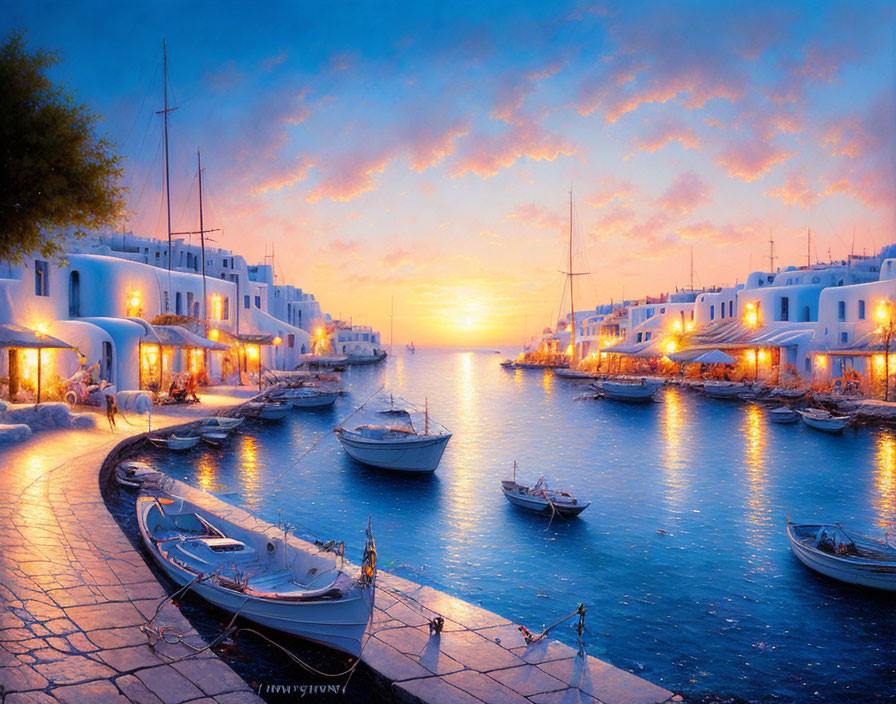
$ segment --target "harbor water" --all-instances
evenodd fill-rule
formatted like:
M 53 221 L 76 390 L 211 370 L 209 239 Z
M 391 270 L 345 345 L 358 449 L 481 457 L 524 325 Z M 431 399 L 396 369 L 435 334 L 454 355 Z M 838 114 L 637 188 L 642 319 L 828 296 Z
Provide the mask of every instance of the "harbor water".
M 799 425 L 770 424 L 759 405 L 713 400 L 672 386 L 661 390 L 655 403 L 631 405 L 605 400 L 576 400 L 584 387 L 542 371 L 502 369 L 495 352 L 419 349 L 413 354 L 403 350 L 379 366 L 353 368 L 342 377 L 349 392 L 327 411 L 297 410 L 283 422 L 263 425 L 250 420 L 224 449 L 202 448 L 185 455 L 151 450 L 148 458 L 171 475 L 215 493 L 272 522 L 286 521 L 297 534 L 345 540 L 347 557 L 359 562 L 368 516 L 372 517 L 382 569 L 459 596 L 537 631 L 582 603 L 588 607 L 585 641 L 589 653 L 668 688 L 691 695 L 718 692 L 765 701 L 802 702 L 887 701 L 896 698 L 896 599 L 829 581 L 805 569 L 790 552 L 784 528 L 787 515 L 797 522 L 837 521 L 862 533 L 883 537 L 896 519 L 896 433 L 864 428 L 833 437 Z M 380 387 L 423 405 L 454 433 L 436 474 L 424 476 L 395 475 L 363 467 L 346 457 L 331 430 Z M 544 473 L 550 485 L 594 502 L 577 520 L 550 519 L 512 506 L 501 495 L 500 480 L 509 477 L 516 459 L 519 481 L 532 484 Z M 575 632 L 565 626 L 553 634 L 574 646 Z

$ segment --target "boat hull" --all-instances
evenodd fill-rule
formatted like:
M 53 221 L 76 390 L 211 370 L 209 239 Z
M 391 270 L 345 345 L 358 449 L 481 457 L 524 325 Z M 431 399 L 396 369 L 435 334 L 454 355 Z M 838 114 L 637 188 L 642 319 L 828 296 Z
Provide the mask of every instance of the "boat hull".
M 854 560 L 825 553 L 801 543 L 793 533 L 792 526 L 788 524 L 787 531 L 793 553 L 805 566 L 827 577 L 849 584 L 889 591 L 896 591 L 896 565 L 884 565 Z
M 513 493 L 502 487 L 502 491 L 505 497 L 512 505 L 531 511 L 547 515 L 551 515 L 555 513 L 567 518 L 575 517 L 582 513 L 590 504 L 590 502 L 583 502 L 573 506 L 554 504 L 552 509 L 551 504 L 545 500 L 538 497 Z
M 850 419 L 834 417 L 830 418 L 818 418 L 806 413 L 801 413 L 802 420 L 808 426 L 817 430 L 833 434 L 841 433 L 849 423 Z
M 767 416 L 771 422 L 779 424 L 791 424 L 796 423 L 800 420 L 800 416 L 796 411 L 791 410 L 787 411 L 770 411 Z
M 646 402 L 651 401 L 662 384 L 655 381 L 646 381 L 642 384 L 615 382 L 609 381 L 595 382 L 595 387 L 600 391 L 608 398 L 614 400 L 628 402 Z
M 293 408 L 318 408 L 332 406 L 335 402 L 338 396 L 338 392 L 329 392 L 306 396 L 294 396 L 285 398 Z
M 704 394 L 712 398 L 721 399 L 739 399 L 741 395 L 749 391 L 749 387 L 740 384 L 736 385 L 714 385 L 706 384 L 704 387 Z
M 377 440 L 362 438 L 341 431 L 337 437 L 348 455 L 360 463 L 383 469 L 406 472 L 427 473 L 434 472 L 437 468 L 451 435 L 425 436 L 417 436 L 406 439 L 390 440 Z

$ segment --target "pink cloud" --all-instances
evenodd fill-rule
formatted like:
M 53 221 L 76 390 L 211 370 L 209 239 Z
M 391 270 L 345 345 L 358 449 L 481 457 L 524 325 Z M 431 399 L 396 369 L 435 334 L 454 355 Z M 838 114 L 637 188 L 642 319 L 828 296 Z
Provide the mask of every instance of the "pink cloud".
M 517 120 L 505 133 L 495 136 L 479 133 L 471 135 L 463 143 L 463 152 L 454 163 L 451 173 L 452 177 L 460 177 L 469 171 L 486 179 L 495 175 L 501 170 L 511 166 L 523 157 L 537 161 L 552 161 L 561 155 L 572 155 L 576 149 L 562 137 L 548 133 L 536 122 L 529 120 Z
M 555 231 L 562 230 L 568 226 L 568 219 L 555 212 L 551 211 L 546 207 L 530 203 L 517 207 L 503 219 L 506 221 L 514 221 L 530 225 L 536 228 Z
M 788 205 L 798 205 L 805 209 L 807 209 L 818 201 L 818 194 L 809 187 L 805 178 L 798 174 L 793 172 L 788 175 L 786 183 L 782 186 L 766 191 L 765 195 L 780 199 Z
M 747 182 L 752 182 L 764 176 L 777 164 L 782 162 L 794 155 L 777 148 L 766 141 L 758 139 L 733 141 L 715 155 L 714 161 L 727 170 L 729 176 L 733 178 L 739 178 Z
M 254 186 L 250 192 L 254 196 L 263 194 L 273 191 L 278 191 L 291 186 L 306 179 L 309 170 L 314 164 L 304 160 L 300 160 L 290 165 L 286 165 L 281 169 L 278 165 L 274 166 L 268 165 L 267 169 L 268 175 L 263 181 Z
M 689 149 L 700 149 L 700 140 L 695 131 L 679 120 L 671 119 L 660 119 L 652 122 L 647 130 L 643 135 L 635 137 L 631 142 L 641 150 L 654 153 L 672 141 L 677 141 Z
M 612 177 L 600 181 L 601 188 L 593 195 L 585 200 L 587 204 L 595 208 L 602 208 L 615 201 L 630 201 L 639 188 L 629 181 L 618 182 Z
M 374 176 L 382 173 L 395 157 L 394 153 L 387 148 L 370 155 L 346 153 L 336 156 L 326 164 L 324 178 L 307 194 L 306 202 L 313 203 L 325 198 L 334 201 L 348 201 L 374 189 Z
M 733 225 L 729 223 L 722 226 L 717 226 L 707 220 L 677 227 L 674 232 L 683 240 L 710 242 L 715 245 L 729 245 L 741 243 L 754 236 L 756 228 L 752 225 L 744 226 Z
M 617 204 L 604 209 L 599 218 L 588 227 L 589 237 L 592 241 L 598 241 L 626 235 L 637 219 L 635 212 L 628 204 Z
M 457 119 L 445 126 L 434 127 L 430 120 L 420 120 L 402 129 L 401 139 L 405 145 L 411 159 L 411 168 L 419 173 L 438 164 L 455 151 L 455 143 L 457 139 L 468 134 L 470 129 L 469 121 Z
M 693 171 L 688 171 L 677 176 L 669 187 L 658 200 L 657 203 L 664 211 L 685 215 L 698 206 L 711 201 L 710 195 L 712 188 L 703 182 L 697 173 Z

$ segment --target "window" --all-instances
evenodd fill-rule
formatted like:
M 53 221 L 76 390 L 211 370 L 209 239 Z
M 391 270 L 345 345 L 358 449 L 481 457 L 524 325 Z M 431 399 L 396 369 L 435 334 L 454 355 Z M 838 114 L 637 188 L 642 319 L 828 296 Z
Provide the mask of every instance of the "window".
M 780 303 L 780 321 L 789 321 L 789 297 L 782 297 Z
M 102 344 L 102 358 L 99 372 L 100 374 L 100 378 L 108 382 L 112 382 L 113 352 L 111 342 L 105 341 Z
M 730 300 L 728 304 L 728 313 L 729 317 L 733 317 L 733 300 Z
M 842 301 L 838 301 L 838 321 L 842 322 L 846 320 L 846 315 L 845 311 L 846 311 L 845 301 L 840 300 Z
M 44 260 L 35 260 L 35 296 L 49 296 L 49 269 L 48 262 Z
M 187 292 L 187 306 L 186 304 L 187 314 L 192 315 L 191 311 L 193 310 L 194 295 L 193 292 Z M 197 317 L 199 316 L 194 316 Z
M 842 332 L 840 341 L 843 345 L 844 344 L 848 343 L 848 333 L 846 332 Z
M 804 368 L 805 372 L 810 372 L 812 371 L 811 366 L 811 360 L 810 356 L 805 358 Z
M 652 337 L 652 332 L 647 332 L 646 334 L 645 332 L 644 339 L 645 341 L 649 341 Z
M 80 279 L 78 271 L 72 271 L 70 274 L 69 291 L 69 317 L 72 318 L 80 317 Z
M 725 317 L 725 306 L 723 302 L 720 307 L 720 318 L 724 319 Z
M 643 333 L 638 333 L 637 336 L 636 340 L 638 343 L 642 342 Z
M 164 311 L 169 313 L 170 309 L 169 296 L 169 292 L 164 290 L 163 295 L 163 299 Z
M 222 320 L 229 320 L 229 297 L 225 297 L 223 300 L 223 309 Z
M 295 334 L 288 334 L 287 337 L 287 344 L 290 349 L 294 348 L 295 344 Z
M 244 306 L 245 310 L 250 308 L 250 296 L 248 295 L 244 295 Z
M 865 301 L 860 299 L 858 302 L 858 320 L 865 320 L 866 316 Z
M 260 309 L 261 307 L 261 296 L 256 294 L 255 299 L 255 307 Z
M 710 321 L 714 320 L 715 314 L 715 306 L 711 304 L 710 309 Z
M 175 293 L 175 312 L 178 316 L 182 314 L 182 295 L 180 291 Z

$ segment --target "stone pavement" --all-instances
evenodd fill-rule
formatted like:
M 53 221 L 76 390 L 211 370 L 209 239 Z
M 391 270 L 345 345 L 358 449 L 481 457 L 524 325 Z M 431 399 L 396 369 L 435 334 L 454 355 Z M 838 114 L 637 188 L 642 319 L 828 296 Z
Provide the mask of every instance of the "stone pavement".
M 151 616 L 166 593 L 108 512 L 99 491 L 98 472 L 106 456 L 123 437 L 146 430 L 144 418 L 131 417 L 134 427 L 119 419 L 119 433 L 113 434 L 107 429 L 42 431 L 20 445 L 0 449 L 0 701 L 4 704 L 128 704 L 178 704 L 182 702 L 234 704 L 260 703 L 247 684 L 214 654 L 207 651 L 196 658 L 171 664 L 167 657 L 149 648 L 139 625 Z M 160 414 L 153 413 L 153 428 L 181 423 L 244 400 L 227 394 L 207 397 L 201 405 L 162 408 Z M 192 643 L 201 640 L 177 609 L 166 609 L 166 623 L 189 635 Z M 168 646 L 164 654 L 174 657 L 187 653 L 186 646 Z

